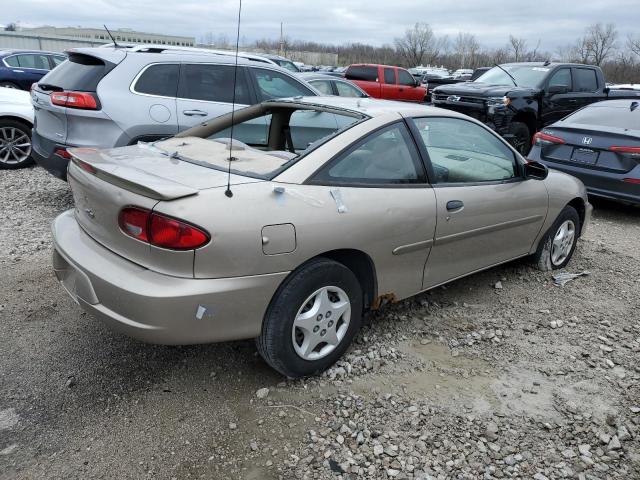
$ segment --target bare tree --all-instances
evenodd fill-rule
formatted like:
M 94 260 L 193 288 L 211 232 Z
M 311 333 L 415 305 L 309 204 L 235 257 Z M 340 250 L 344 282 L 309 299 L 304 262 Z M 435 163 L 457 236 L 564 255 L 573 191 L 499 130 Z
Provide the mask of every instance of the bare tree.
M 404 36 L 394 40 L 395 45 L 398 52 L 408 66 L 414 66 L 421 65 L 426 58 L 433 59 L 437 57 L 442 47 L 442 41 L 438 39 L 429 25 L 425 23 L 417 23 L 411 28 L 406 30 Z
M 509 42 L 508 46 L 513 53 L 513 57 L 515 62 L 519 62 L 523 60 L 527 52 L 527 43 L 526 39 L 522 38 L 517 38 L 511 34 L 509 37 Z
M 7 24 L 4 29 L 6 31 L 16 31 L 17 29 L 17 24 L 14 22 Z
M 460 68 L 473 68 L 477 67 L 477 57 L 480 52 L 481 47 L 474 34 L 460 32 L 454 42 L 453 49 Z
M 638 56 L 640 56 L 640 37 L 636 38 L 635 38 L 630 35 L 629 36 L 627 40 L 627 48 L 634 54 Z
M 610 23 L 605 25 L 598 23 L 590 26 L 586 29 L 586 34 L 578 43 L 578 51 L 581 58 L 585 63 L 590 63 L 600 66 L 609 57 L 615 52 L 617 37 L 618 33 L 614 24 Z

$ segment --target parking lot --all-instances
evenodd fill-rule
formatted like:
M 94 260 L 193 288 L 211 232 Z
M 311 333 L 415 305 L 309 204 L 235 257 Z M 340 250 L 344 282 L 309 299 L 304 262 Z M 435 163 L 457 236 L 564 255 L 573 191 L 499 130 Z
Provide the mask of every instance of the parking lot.
M 640 250 L 640 209 L 596 200 L 593 221 L 567 271 L 591 273 L 559 287 L 554 285 L 550 274 L 537 271 L 524 262 L 515 262 L 467 278 L 374 313 L 343 360 L 319 378 L 288 381 L 269 368 L 257 354 L 252 341 L 185 347 L 150 346 L 111 332 L 82 311 L 64 292 L 51 273 L 50 220 L 73 204 L 68 186 L 39 168 L 0 172 L 2 290 L 0 303 L 0 478 L 250 478 L 543 478 L 620 479 L 640 478 Z

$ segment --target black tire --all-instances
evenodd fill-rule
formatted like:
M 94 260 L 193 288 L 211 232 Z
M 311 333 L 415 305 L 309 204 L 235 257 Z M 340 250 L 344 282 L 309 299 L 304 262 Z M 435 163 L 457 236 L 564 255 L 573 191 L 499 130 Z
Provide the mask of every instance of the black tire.
M 317 374 L 325 370 L 338 360 L 347 349 L 361 325 L 363 304 L 363 296 L 361 287 L 354 273 L 342 264 L 326 258 L 318 258 L 310 261 L 293 272 L 282 284 L 273 297 L 263 320 L 262 331 L 256 342 L 259 353 L 270 366 L 287 377 L 296 378 Z M 307 299 L 319 289 L 329 286 L 338 287 L 348 296 L 351 309 L 349 322 L 344 336 L 331 352 L 321 358 L 312 361 L 302 358 L 295 350 L 292 336 L 295 318 Z
M 568 264 L 575 250 L 581 227 L 579 215 L 573 206 L 566 205 L 560 213 L 554 223 L 548 230 L 540 241 L 536 252 L 533 256 L 532 261 L 538 270 L 545 271 L 549 271 L 563 268 Z M 572 222 L 574 226 L 574 233 L 571 246 L 566 257 L 555 263 L 552 257 L 554 239 L 560 228 L 565 222 Z
M 21 89 L 18 85 L 12 82 L 0 82 L 0 87 L 16 89 Z
M 12 119 L 4 118 L 0 118 L 0 169 L 14 169 L 23 168 L 34 163 L 31 153 L 31 126 L 24 122 Z M 29 146 L 28 149 L 28 155 L 24 160 L 13 163 L 14 158 L 10 155 L 9 162 L 5 162 L 3 159 L 5 155 L 5 151 L 3 149 L 3 143 L 5 140 L 2 134 L 2 129 L 13 129 L 17 132 L 16 135 L 20 134 L 25 135 L 28 139 Z
M 512 136 L 510 140 L 511 145 L 522 155 L 526 157 L 529 153 L 531 149 L 532 134 L 526 124 L 521 122 L 512 122 L 509 129 L 509 132 Z

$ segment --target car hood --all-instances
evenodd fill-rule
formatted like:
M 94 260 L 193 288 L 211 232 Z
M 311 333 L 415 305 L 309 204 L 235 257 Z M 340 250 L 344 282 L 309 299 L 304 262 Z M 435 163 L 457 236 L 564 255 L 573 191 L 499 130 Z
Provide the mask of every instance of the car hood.
M 0 87 L 0 103 L 7 103 L 25 105 L 31 105 L 30 97 L 30 93 L 26 91 L 10 88 Z
M 467 96 L 500 97 L 508 94 L 515 95 L 519 95 L 530 94 L 536 91 L 536 89 L 524 87 L 519 87 L 502 85 L 490 84 L 479 82 L 467 82 L 448 85 L 443 85 L 435 88 L 433 92 L 437 94 L 441 94 Z

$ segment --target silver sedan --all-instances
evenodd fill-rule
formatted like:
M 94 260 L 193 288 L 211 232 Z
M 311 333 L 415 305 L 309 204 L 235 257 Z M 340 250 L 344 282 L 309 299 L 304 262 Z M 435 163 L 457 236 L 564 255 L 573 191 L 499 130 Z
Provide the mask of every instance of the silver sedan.
M 426 106 L 356 98 L 318 97 L 264 102 L 212 120 L 166 140 L 107 150 L 72 148 L 68 176 L 76 206 L 53 221 L 55 271 L 60 282 L 81 307 L 115 329 L 150 343 L 185 344 L 256 338 L 259 351 L 272 367 L 290 377 L 311 375 L 329 367 L 344 353 L 360 326 L 362 314 L 464 276 L 520 257 L 528 257 L 543 270 L 565 267 L 589 219 L 591 208 L 581 181 L 526 160 L 486 126 L 463 115 Z M 242 138 L 265 138 L 262 144 L 243 144 Z M 264 135 L 255 135 L 256 125 L 266 125 Z M 312 119 L 323 117 L 315 129 Z

